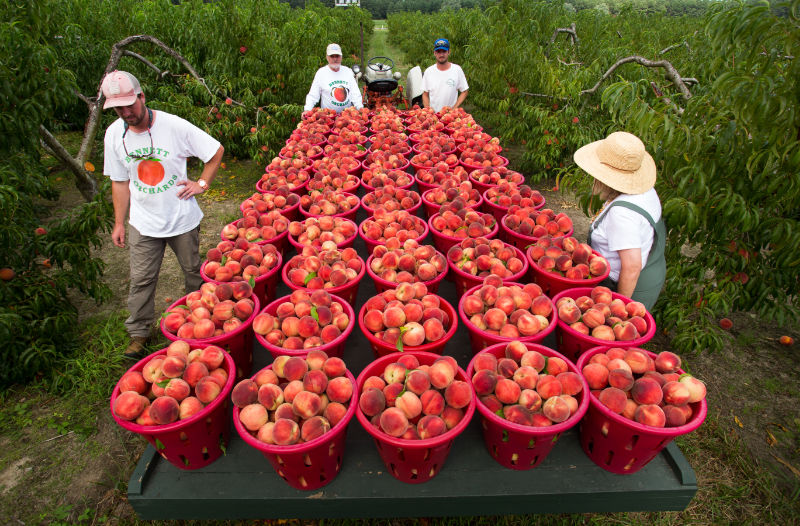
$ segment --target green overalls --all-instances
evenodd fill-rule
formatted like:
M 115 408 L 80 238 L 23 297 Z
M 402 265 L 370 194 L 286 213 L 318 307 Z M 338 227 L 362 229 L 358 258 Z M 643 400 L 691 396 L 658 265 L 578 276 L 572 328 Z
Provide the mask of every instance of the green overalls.
M 593 223 L 590 229 L 587 242 L 591 246 L 591 237 L 594 226 L 601 221 L 612 207 L 619 206 L 635 211 L 644 217 L 654 229 L 654 239 L 646 264 L 642 269 L 632 296 L 633 300 L 643 303 L 649 312 L 658 298 L 666 278 L 666 265 L 665 256 L 666 230 L 663 217 L 656 223 L 647 211 L 636 205 L 625 201 L 615 201 L 604 210 L 600 217 Z M 608 278 L 600 285 L 607 286 L 616 292 L 617 283 Z

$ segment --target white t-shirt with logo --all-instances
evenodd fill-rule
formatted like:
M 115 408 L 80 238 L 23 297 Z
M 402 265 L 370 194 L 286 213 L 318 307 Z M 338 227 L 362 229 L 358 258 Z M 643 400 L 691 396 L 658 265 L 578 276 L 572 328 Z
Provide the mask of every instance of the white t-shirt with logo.
M 317 71 L 305 101 L 304 111 L 310 110 L 319 102 L 322 109 L 334 109 L 339 113 L 351 105 L 358 109 L 363 107 L 362 97 L 353 72 L 348 66 L 340 66 L 339 71 L 334 71 L 328 66 L 324 66 Z
M 640 248 L 643 268 L 646 264 L 654 237 L 654 231 L 648 220 L 637 212 L 621 206 L 616 206 L 608 210 L 603 218 L 603 211 L 591 225 L 595 227 L 591 235 L 592 247 L 609 261 L 610 272 L 609 278 L 618 282 L 621 265 L 618 253 L 619 250 Z M 626 201 L 636 205 L 648 212 L 656 224 L 660 220 L 662 212 L 661 204 L 655 188 L 641 194 L 624 194 L 617 197 L 611 202 Z M 609 202 L 605 207 L 611 206 Z
M 150 159 L 135 159 L 126 155 L 125 150 L 134 155 L 139 155 L 149 152 L 151 143 L 149 132 L 139 133 L 128 130 L 123 143 L 124 121 L 119 118 L 109 126 L 105 134 L 104 174 L 117 182 L 129 181 L 130 194 L 130 223 L 143 235 L 162 238 L 183 234 L 197 227 L 204 215 L 194 197 L 185 200 L 177 198 L 181 187 L 176 184 L 187 179 L 187 158 L 196 157 L 207 163 L 218 151 L 220 143 L 205 132 L 184 119 L 162 111 L 153 111 L 152 138 L 152 151 Z
M 459 93 L 470 89 L 462 69 L 459 65 L 451 63 L 449 68 L 444 71 L 439 70 L 436 63 L 425 70 L 422 81 L 422 92 L 429 92 L 430 104 L 436 113 L 446 106 L 451 107 L 456 103 Z

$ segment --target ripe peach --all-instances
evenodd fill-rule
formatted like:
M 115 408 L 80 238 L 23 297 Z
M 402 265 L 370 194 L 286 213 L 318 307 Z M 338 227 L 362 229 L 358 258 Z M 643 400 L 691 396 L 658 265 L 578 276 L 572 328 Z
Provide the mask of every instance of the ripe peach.
M 558 309 L 558 315 L 560 320 L 568 324 L 572 324 L 580 320 L 582 314 L 576 304 L 570 303 L 563 303 Z
M 561 373 L 568 371 L 568 367 L 566 362 L 561 358 L 554 356 L 552 356 L 547 359 L 545 370 L 545 373 L 549 375 L 556 376 Z
M 156 424 L 168 424 L 178 420 L 180 413 L 179 404 L 174 398 L 167 396 L 160 396 L 154 400 L 150 405 L 150 416 Z
M 252 403 L 240 409 L 239 416 L 240 421 L 244 427 L 250 431 L 255 432 L 259 430 L 262 426 L 268 422 L 269 416 L 266 408 L 260 404 L 256 403 Z
M 627 397 L 624 391 L 621 390 L 614 387 L 607 387 L 601 391 L 598 397 L 599 401 L 610 410 L 618 414 L 622 413 L 626 406 Z
M 664 427 L 666 420 L 665 414 L 661 407 L 657 405 L 645 404 L 647 405 L 640 405 L 636 410 L 634 414 L 634 421 L 641 424 L 656 427 Z
M 159 356 L 160 357 L 155 357 L 148 361 L 143 368 L 142 373 L 143 377 L 148 383 L 152 383 L 162 376 L 162 369 L 164 358 Z
M 347 412 L 347 407 L 341 403 L 332 401 L 324 408 L 322 416 L 326 418 L 330 423 L 331 427 L 335 427 L 344 417 Z
M 546 400 L 542 406 L 542 413 L 554 423 L 559 423 L 568 419 L 570 415 L 570 408 L 567 402 L 559 396 L 555 396 Z
M 291 445 L 297 443 L 300 438 L 300 429 L 298 424 L 293 420 L 285 418 L 280 418 L 275 420 L 272 430 L 272 434 L 275 444 L 280 445 Z
M 330 401 L 344 404 L 349 402 L 352 396 L 353 390 L 353 385 L 350 379 L 344 376 L 340 376 L 331 379 L 327 384 L 326 391 L 325 391 Z
M 533 412 L 521 404 L 516 404 L 512 405 L 507 405 L 502 408 L 503 417 L 510 422 L 520 425 L 530 426 L 533 425 Z
M 460 409 L 467 406 L 471 400 L 472 396 L 472 388 L 468 383 L 460 380 L 454 380 L 445 390 L 444 396 L 448 405 L 456 409 Z
M 608 384 L 609 372 L 607 368 L 599 363 L 590 363 L 583 367 L 582 373 L 584 376 L 590 389 L 604 389 Z
M 662 401 L 663 395 L 661 387 L 658 382 L 650 378 L 640 378 L 635 380 L 632 388 L 631 389 L 631 396 L 639 405 L 657 405 Z
M 287 383 L 283 388 L 283 394 L 285 402 L 292 403 L 297 394 L 304 390 L 302 380 L 294 380 Z
M 419 421 L 417 425 L 417 431 L 420 439 L 426 439 L 441 435 L 447 431 L 447 426 L 444 420 L 439 415 L 424 415 Z
M 616 369 L 611 369 L 608 374 L 608 385 L 619 389 L 626 392 L 632 389 L 634 382 L 634 378 L 630 371 L 620 368 Z
M 328 357 L 323 364 L 322 369 L 325 374 L 331 379 L 337 377 L 344 376 L 346 369 L 345 363 L 341 358 L 337 357 Z
M 612 292 L 608 287 L 600 286 L 596 286 L 591 290 L 590 295 L 592 299 L 595 303 L 602 303 L 609 304 L 613 299 Z
M 668 351 L 663 351 L 658 354 L 655 361 L 656 370 L 661 373 L 674 373 L 680 368 L 681 362 L 680 357 L 673 353 Z
M 188 361 L 188 356 L 191 349 L 188 343 L 184 341 L 180 340 L 175 341 L 171 342 L 166 351 L 166 356 L 171 356 L 175 355 L 183 357 L 184 359 Z
M 556 379 L 561 383 L 562 389 L 562 394 L 573 396 L 579 393 L 583 390 L 583 385 L 580 377 L 577 373 L 570 371 L 566 371 L 556 375 Z
M 181 356 L 174 355 L 172 356 L 167 356 L 164 360 L 162 364 L 161 374 L 168 378 L 178 378 L 183 374 L 186 367 L 186 359 Z
M 706 394 L 706 387 L 704 383 L 689 374 L 681 375 L 679 382 L 685 384 L 689 391 L 690 394 L 688 403 L 693 403 L 698 402 L 705 398 Z
M 679 408 L 673 405 L 665 405 L 662 409 L 664 413 L 665 417 L 665 427 L 676 427 L 680 426 L 685 425 L 686 421 L 686 413 Z
M 594 338 L 607 341 L 615 341 L 615 336 L 614 332 L 612 328 L 606 325 L 601 325 L 592 329 L 591 336 Z
M 482 369 L 473 374 L 472 383 L 477 395 L 481 396 L 485 395 L 492 394 L 498 381 L 498 377 L 494 370 L 486 369 Z
M 129 371 L 124 374 L 118 383 L 120 392 L 132 391 L 142 395 L 146 393 L 148 389 L 147 383 L 144 378 L 141 372 L 137 371 Z
M 662 387 L 663 399 L 666 404 L 678 406 L 687 404 L 690 397 L 690 393 L 688 388 L 686 385 L 679 382 L 672 381 L 665 383 Z
M 520 361 L 520 366 L 529 366 L 533 368 L 538 372 L 540 372 L 545 369 L 546 360 L 544 356 L 539 352 L 534 350 L 526 350 L 526 352 L 521 356 Z
M 290 382 L 296 380 L 302 380 L 308 371 L 308 365 L 305 359 L 295 356 L 291 356 L 283 365 L 283 377 Z
M 542 408 L 543 401 L 540 395 L 533 389 L 522 389 L 519 398 L 518 403 L 525 407 L 533 412 L 537 412 Z
M 395 406 L 395 402 L 398 396 L 404 392 L 405 388 L 404 384 L 400 383 L 389 383 L 382 389 L 385 397 L 387 407 L 391 407 Z
M 292 402 L 292 408 L 296 415 L 302 418 L 308 419 L 318 414 L 321 410 L 322 400 L 318 394 L 307 391 L 301 391 L 297 393 Z
M 406 416 L 403 411 L 395 407 L 391 407 L 382 412 L 380 416 L 380 427 L 383 431 L 391 436 L 399 437 L 403 435 L 409 426 L 408 418 Z
M 434 389 L 427 390 L 420 396 L 420 400 L 422 408 L 422 413 L 426 415 L 441 415 L 445 406 L 445 401 L 440 392 Z
M 371 417 L 380 414 L 386 406 L 386 401 L 382 390 L 375 387 L 370 387 L 364 389 L 359 398 L 359 406 L 361 410 L 366 416 Z
M 516 404 L 518 401 L 520 396 L 521 390 L 520 386 L 514 380 L 507 378 L 499 378 L 495 388 L 495 395 L 499 401 L 505 404 Z
M 169 380 L 164 389 L 164 394 L 175 399 L 176 401 L 180 402 L 191 394 L 191 388 L 187 382 L 179 378 L 174 378 Z
M 284 394 L 282 389 L 278 385 L 272 384 L 263 384 L 258 390 L 256 394 L 256 400 L 268 410 L 273 411 L 277 409 L 277 407 L 284 403 Z
M 207 376 L 200 379 L 195 386 L 195 395 L 203 404 L 208 404 L 218 397 L 222 389 L 221 388 L 218 383 L 209 376 Z
M 215 345 L 209 345 L 201 351 L 199 358 L 200 361 L 206 365 L 209 370 L 219 368 L 224 360 L 224 355 L 225 351 L 221 348 Z
M 445 389 L 455 379 L 456 369 L 449 361 L 439 359 L 434 362 L 429 369 L 430 385 L 438 389 Z
M 331 425 L 327 419 L 322 416 L 315 416 L 308 419 L 303 422 L 300 430 L 300 434 L 303 441 L 307 442 L 315 439 L 330 431 Z
M 451 429 L 457 425 L 461 420 L 464 416 L 464 410 L 460 408 L 456 408 L 447 404 L 442 412 L 441 416 L 446 424 L 448 429 Z
M 185 398 L 180 402 L 179 407 L 179 419 L 184 420 L 189 418 L 193 416 L 199 412 L 204 408 L 203 404 L 194 396 L 190 396 Z
M 271 416 L 271 420 L 275 422 L 280 419 L 283 418 L 295 421 L 299 421 L 299 417 L 295 414 L 292 408 L 292 404 L 286 400 L 285 402 L 279 405 Z
M 422 405 L 418 395 L 410 391 L 405 391 L 395 399 L 395 407 L 401 410 L 409 420 L 414 419 L 422 413 Z
M 200 379 L 209 375 L 209 371 L 206 365 L 199 361 L 193 361 L 187 365 L 182 377 L 191 387 L 196 387 L 196 386 Z
M 430 388 L 432 382 L 429 376 L 429 374 L 419 369 L 408 372 L 405 381 L 405 388 L 409 391 L 419 396 Z
M 121 419 L 130 421 L 137 419 L 150 404 L 148 398 L 132 390 L 123 392 L 116 397 L 113 409 L 115 414 Z
M 562 394 L 562 386 L 555 376 L 549 374 L 545 374 L 539 376 L 536 388 L 537 391 L 544 400 Z

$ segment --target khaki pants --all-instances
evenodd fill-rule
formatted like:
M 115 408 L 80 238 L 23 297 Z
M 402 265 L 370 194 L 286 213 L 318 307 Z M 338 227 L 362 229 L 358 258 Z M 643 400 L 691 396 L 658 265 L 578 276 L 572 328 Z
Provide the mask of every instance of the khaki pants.
M 186 293 L 198 290 L 203 282 L 200 272 L 201 262 L 199 254 L 199 227 L 180 235 L 167 238 L 158 238 L 142 235 L 134 226 L 129 226 L 130 286 L 128 301 L 130 317 L 124 322 L 130 337 L 139 336 L 148 337 L 155 318 L 155 291 L 166 246 L 170 247 L 176 256 L 184 273 Z

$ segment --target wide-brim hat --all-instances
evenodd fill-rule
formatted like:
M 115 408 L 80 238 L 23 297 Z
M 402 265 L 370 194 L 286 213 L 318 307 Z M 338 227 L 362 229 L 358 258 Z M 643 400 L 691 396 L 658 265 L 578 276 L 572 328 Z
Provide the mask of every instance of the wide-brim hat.
M 604 139 L 583 146 L 574 153 L 573 158 L 577 165 L 596 179 L 613 189 L 626 194 L 641 194 L 653 188 L 656 180 L 656 166 L 652 157 L 648 154 L 642 141 L 633 134 L 626 132 L 614 132 Z

